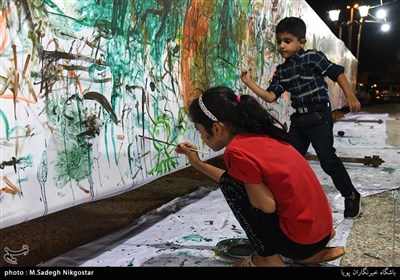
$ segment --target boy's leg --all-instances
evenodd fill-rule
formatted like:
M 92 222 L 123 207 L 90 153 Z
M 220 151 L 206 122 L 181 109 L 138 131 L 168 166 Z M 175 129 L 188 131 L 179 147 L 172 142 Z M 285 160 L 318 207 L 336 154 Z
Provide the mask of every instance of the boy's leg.
M 310 113 L 309 128 L 310 129 L 306 130 L 318 157 L 322 168 L 332 179 L 335 186 L 339 191 L 344 198 L 345 196 L 345 217 L 356 217 L 360 212 L 360 207 L 361 197 L 360 195 L 353 185 L 346 169 L 339 157 L 336 154 L 336 150 L 333 146 L 333 121 L 331 112 L 328 109 L 327 111 Z
M 308 138 L 306 134 L 304 134 L 304 130 L 307 126 L 307 122 L 303 123 L 304 115 L 301 115 L 296 113 L 291 115 L 291 123 L 289 131 L 290 144 L 301 154 L 304 156 L 306 154 L 310 144 L 310 140 Z

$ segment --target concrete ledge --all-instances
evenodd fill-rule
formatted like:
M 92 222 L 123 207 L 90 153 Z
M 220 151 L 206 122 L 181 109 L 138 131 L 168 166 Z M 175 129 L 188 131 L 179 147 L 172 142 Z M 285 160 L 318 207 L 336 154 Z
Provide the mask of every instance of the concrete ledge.
M 18 257 L 18 264 L 14 265 L 8 263 L 1 257 L 0 266 L 5 267 L 32 266 L 48 260 L 111 233 L 128 225 L 142 215 L 178 197 L 189 193 L 200 187 L 213 187 L 218 188 L 218 184 L 192 167 L 184 169 L 160 178 L 126 193 L 101 200 L 79 205 L 54 213 L 0 230 L 0 249 L 5 253 L 4 248 L 8 247 L 11 250 L 20 250 L 24 244 L 29 246 L 29 253 Z M 223 160 L 221 155 L 207 162 L 225 169 Z

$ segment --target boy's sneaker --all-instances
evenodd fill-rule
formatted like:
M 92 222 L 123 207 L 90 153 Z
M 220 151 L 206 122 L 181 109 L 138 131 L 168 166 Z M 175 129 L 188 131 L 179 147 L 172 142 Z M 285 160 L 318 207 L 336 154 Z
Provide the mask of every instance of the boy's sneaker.
M 347 218 L 355 218 L 360 214 L 361 210 L 361 197 L 360 193 L 356 192 L 355 193 L 355 199 L 347 198 L 346 196 L 345 201 L 344 217 Z

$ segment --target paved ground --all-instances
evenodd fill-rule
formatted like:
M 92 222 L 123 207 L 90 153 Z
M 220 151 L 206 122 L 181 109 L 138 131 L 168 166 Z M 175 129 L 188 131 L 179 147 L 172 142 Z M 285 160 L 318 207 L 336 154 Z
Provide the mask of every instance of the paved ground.
M 80 205 L 40 218 L 0 230 L 0 249 L 5 248 L 13 250 L 20 250 L 26 244 L 29 248 L 29 254 L 17 256 L 17 263 L 12 265 L 1 259 L 0 266 L 33 266 L 111 233 L 127 225 L 145 213 L 160 206 L 176 197 L 189 193 L 201 186 L 208 185 L 213 189 L 217 186 L 211 180 L 191 168 L 183 170 L 161 178 L 147 185 L 121 195 L 88 204 Z M 354 223 L 346 248 L 346 254 L 342 259 L 341 266 L 400 266 L 399 245 L 400 234 L 399 211 L 399 198 L 398 191 L 391 191 L 365 198 L 363 202 L 363 213 Z M 365 109 L 383 113 L 394 112 L 393 117 L 399 117 L 400 104 L 392 104 L 375 106 Z M 397 145 L 399 140 L 399 125 L 394 120 L 392 125 L 388 125 L 388 140 Z M 214 164 L 223 165 L 220 157 L 212 160 Z
M 347 242 L 345 255 L 342 259 L 340 266 L 346 267 L 349 266 L 369 266 L 386 267 L 390 266 L 395 267 L 400 267 L 400 201 L 399 191 L 390 191 L 367 197 L 363 200 L 363 213 L 354 223 Z
M 395 191 L 390 191 L 364 198 L 362 205 L 363 209 L 362 213 L 354 222 L 346 247 L 346 254 L 342 259 L 341 266 L 371 266 L 388 267 L 386 266 L 400 267 L 400 190 Z M 387 122 L 387 142 L 395 147 L 400 148 L 400 102 L 363 108 L 369 112 L 378 113 L 387 113 L 394 119 Z M 400 177 L 397 180 L 397 186 L 400 186 Z

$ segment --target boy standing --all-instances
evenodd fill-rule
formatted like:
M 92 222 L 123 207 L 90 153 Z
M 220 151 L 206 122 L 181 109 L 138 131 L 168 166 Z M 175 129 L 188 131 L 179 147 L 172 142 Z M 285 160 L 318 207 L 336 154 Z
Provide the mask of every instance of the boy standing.
M 333 63 L 320 51 L 303 49 L 306 42 L 306 25 L 302 19 L 294 17 L 288 17 L 280 21 L 276 27 L 276 34 L 278 51 L 285 60 L 282 64 L 278 65 L 267 91 L 251 80 L 251 70 L 241 73 L 241 79 L 254 93 L 267 102 L 272 103 L 286 91 L 291 92 L 291 104 L 296 112 L 290 116 L 291 122 L 289 133 L 290 142 L 302 155 L 306 154 L 308 148 L 311 143 L 316 152 L 322 168 L 332 179 L 335 186 L 345 199 L 344 218 L 355 218 L 359 215 L 361 207 L 361 195 L 354 187 L 348 174 L 343 164 L 336 154 L 336 150 L 333 146 L 333 122 L 327 86 L 323 76 L 328 77 L 339 84 L 345 95 L 350 111 L 358 111 L 361 106 L 354 94 L 344 73 L 344 67 Z

